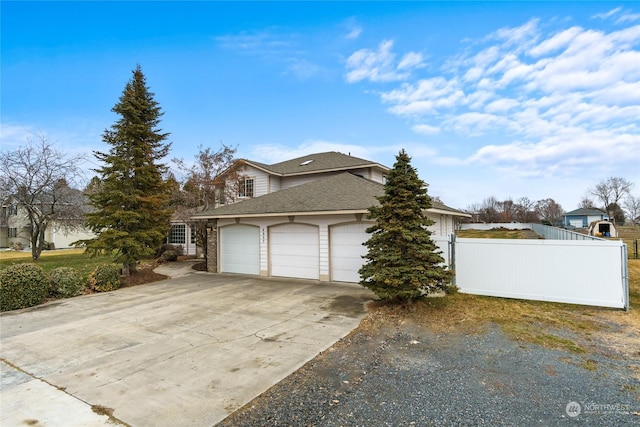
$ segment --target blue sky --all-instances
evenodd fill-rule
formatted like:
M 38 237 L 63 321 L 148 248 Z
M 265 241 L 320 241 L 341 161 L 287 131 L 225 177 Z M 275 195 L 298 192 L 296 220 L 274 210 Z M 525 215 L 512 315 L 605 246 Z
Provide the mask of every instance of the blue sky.
M 21 2 L 1 1 L 1 149 L 14 148 L 41 133 L 69 153 L 86 153 L 92 162 L 91 150 L 107 150 L 100 135 L 118 119 L 111 110 L 138 63 L 164 112 L 161 128 L 171 134 L 171 156 L 192 160 L 200 144 L 217 149 L 221 143 L 237 147 L 239 157 L 271 163 L 314 152 L 340 151 L 392 166 L 398 150 L 405 148 L 432 196 L 439 196 L 447 205 L 462 208 L 488 197 L 507 198 L 554 199 L 568 211 L 574 209 L 589 188 L 608 176 L 621 176 L 635 183 L 634 195 L 640 192 L 640 5 L 636 2 L 392 2 Z

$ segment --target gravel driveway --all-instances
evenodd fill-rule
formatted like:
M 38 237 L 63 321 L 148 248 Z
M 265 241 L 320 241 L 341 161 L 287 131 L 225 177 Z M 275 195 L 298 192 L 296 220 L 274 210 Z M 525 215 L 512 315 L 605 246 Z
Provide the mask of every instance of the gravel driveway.
M 640 360 L 625 360 L 615 353 L 582 355 L 509 340 L 495 324 L 480 333 L 468 334 L 453 333 L 437 334 L 425 328 L 408 325 L 391 326 L 369 325 L 365 321 L 361 327 L 222 422 L 220 426 L 494 426 L 542 426 L 565 425 L 614 426 L 640 425 L 640 381 L 629 374 L 640 367 Z

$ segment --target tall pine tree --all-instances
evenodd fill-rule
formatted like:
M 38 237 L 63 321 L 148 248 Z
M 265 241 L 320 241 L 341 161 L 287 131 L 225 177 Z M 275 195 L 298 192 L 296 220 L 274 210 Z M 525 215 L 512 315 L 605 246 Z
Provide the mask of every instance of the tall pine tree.
M 170 145 L 164 142 L 169 134 L 161 131 L 158 127 L 163 112 L 147 87 L 145 78 L 139 65 L 133 72 L 133 78 L 127 83 L 118 103 L 111 109 L 121 117 L 103 133 L 103 141 L 111 146 L 108 152 L 93 152 L 103 166 L 95 170 L 99 175 L 100 185 L 88 196 L 95 211 L 87 215 L 87 225 L 98 237 L 80 242 L 86 245 L 86 251 L 93 255 L 105 252 L 114 254 L 115 261 L 123 264 L 123 274 L 127 275 L 136 262 L 146 256 L 152 255 L 162 243 L 167 233 L 172 212 L 169 208 L 170 188 L 163 178 L 168 168 L 160 162 L 169 153 Z
M 383 196 L 378 197 L 379 205 L 369 207 L 369 218 L 376 220 L 375 224 L 366 230 L 372 235 L 365 244 L 368 248 L 365 263 L 359 271 L 362 285 L 370 289 L 381 299 L 393 299 L 406 300 L 419 298 L 433 291 L 447 289 L 453 273 L 443 265 L 444 261 L 427 228 L 435 222 L 426 216 L 425 210 L 432 206 L 424 181 L 420 180 L 415 169 L 410 164 L 410 158 L 403 149 L 396 158 L 396 162 L 388 175 L 384 188 L 385 192 Z

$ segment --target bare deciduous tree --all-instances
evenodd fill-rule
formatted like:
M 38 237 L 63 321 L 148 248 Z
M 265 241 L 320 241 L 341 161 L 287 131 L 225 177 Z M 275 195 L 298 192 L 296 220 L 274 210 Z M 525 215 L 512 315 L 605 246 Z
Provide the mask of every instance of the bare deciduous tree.
M 583 197 L 578 205 L 578 208 L 585 209 L 596 209 L 596 207 L 595 202 L 591 199 L 589 197 L 585 196 L 586 197 Z
M 590 191 L 590 193 L 603 203 L 603 208 L 606 210 L 609 217 L 613 219 L 613 212 L 609 211 L 609 206 L 618 205 L 622 198 L 626 195 L 628 195 L 634 184 L 624 178 L 618 177 L 610 177 L 597 184 Z
M 234 169 L 236 149 L 222 144 L 218 151 L 213 151 L 210 147 L 204 148 L 201 144 L 198 148 L 199 152 L 195 156 L 195 161 L 191 166 L 182 159 L 176 159 L 172 160 L 185 175 L 185 179 L 180 188 L 175 188 L 178 193 L 174 196 L 175 204 L 175 217 L 189 225 L 195 234 L 198 246 L 206 249 L 206 223 L 201 221 L 192 221 L 191 216 L 195 213 L 214 208 L 218 205 L 233 201 L 237 198 L 238 192 L 237 186 L 225 186 L 225 182 L 219 180 L 219 176 L 224 172 L 227 183 L 238 181 Z
M 562 216 L 564 212 L 560 204 L 559 204 L 554 200 L 550 198 L 539 200 L 536 204 L 536 211 L 540 217 L 542 221 L 547 222 L 552 225 L 555 225 L 561 222 Z
M 43 135 L 38 135 L 37 140 L 29 139 L 26 145 L 15 150 L 0 153 L 0 181 L 2 188 L 0 196 L 5 204 L 11 200 L 25 211 L 29 224 L 29 236 L 33 261 L 39 258 L 45 242 L 45 232 L 54 220 L 57 225 L 68 228 L 80 227 L 84 220 L 84 203 L 82 193 L 78 190 L 69 187 L 69 183 L 81 175 L 79 166 L 82 156 L 69 156 L 56 149 L 54 145 Z
M 628 195 L 624 202 L 624 207 L 629 220 L 634 224 L 632 225 L 637 225 L 640 221 L 640 198 L 633 195 Z

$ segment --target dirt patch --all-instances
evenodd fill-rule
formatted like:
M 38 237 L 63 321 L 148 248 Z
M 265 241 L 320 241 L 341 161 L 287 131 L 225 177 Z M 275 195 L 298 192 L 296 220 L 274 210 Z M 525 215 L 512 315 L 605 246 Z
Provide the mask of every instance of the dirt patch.
M 139 268 L 134 272 L 128 276 L 123 276 L 121 279 L 122 283 L 122 287 L 128 287 L 140 285 L 159 281 L 167 279 L 169 277 L 164 275 L 156 273 L 152 270 L 158 265 L 154 263 L 145 265 Z

